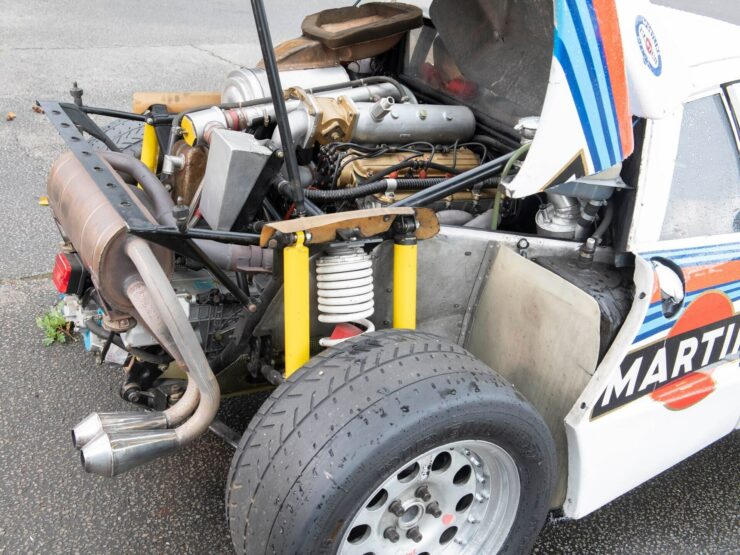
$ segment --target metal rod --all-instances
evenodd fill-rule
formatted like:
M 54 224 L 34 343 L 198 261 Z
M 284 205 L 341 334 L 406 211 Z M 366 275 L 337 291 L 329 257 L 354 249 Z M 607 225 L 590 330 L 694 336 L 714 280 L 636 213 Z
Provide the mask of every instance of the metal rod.
M 84 113 L 129 120 L 140 121 L 144 122 L 148 118 L 143 114 L 139 114 L 111 109 L 86 106 L 82 106 L 78 108 Z
M 399 201 L 392 204 L 392 206 L 400 207 L 407 206 L 420 207 L 444 198 L 460 190 L 465 189 L 474 185 L 485 179 L 491 178 L 502 169 L 507 160 L 513 156 L 514 152 L 511 152 L 479 166 L 413 194 Z
M 288 177 L 290 183 L 297 212 L 299 216 L 305 215 L 305 210 L 303 190 L 300 183 L 297 159 L 286 108 L 281 82 L 272 44 L 271 36 L 263 1 L 259 0 L 251 0 L 255 23 L 257 30 L 265 68 L 270 88 L 272 101 L 275 109 L 277 122 L 285 155 L 285 161 Z
M 253 233 L 231 232 L 225 231 L 211 230 L 203 228 L 188 228 L 184 233 L 175 227 L 165 226 L 157 226 L 154 225 L 146 227 L 130 227 L 130 233 L 136 235 L 149 239 L 157 236 L 166 237 L 175 237 L 183 239 L 199 239 L 212 240 L 217 242 L 244 245 L 259 245 L 260 241 L 260 235 Z

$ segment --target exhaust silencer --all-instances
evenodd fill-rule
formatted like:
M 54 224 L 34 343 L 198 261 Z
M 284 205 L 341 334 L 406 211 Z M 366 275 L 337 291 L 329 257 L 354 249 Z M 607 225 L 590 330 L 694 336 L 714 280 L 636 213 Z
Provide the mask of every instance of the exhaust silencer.
M 118 412 L 120 413 L 92 413 L 77 424 L 71 431 L 74 448 L 80 449 L 100 434 L 105 433 L 162 429 L 167 428 L 168 422 L 165 414 L 160 412 L 138 413 Z
M 80 455 L 82 466 L 86 472 L 106 477 L 112 477 L 140 465 L 175 451 L 179 445 L 177 434 L 175 430 L 143 430 L 121 432 L 101 433 L 82 447 Z

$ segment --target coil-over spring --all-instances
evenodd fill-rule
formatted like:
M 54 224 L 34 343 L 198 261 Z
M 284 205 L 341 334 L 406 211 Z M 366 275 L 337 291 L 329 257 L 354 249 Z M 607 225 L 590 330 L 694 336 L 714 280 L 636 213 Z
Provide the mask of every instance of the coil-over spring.
M 361 325 L 368 331 L 374 331 L 374 325 L 367 318 L 374 313 L 374 293 L 372 259 L 361 247 L 342 247 L 330 247 L 325 255 L 318 259 L 316 266 L 318 297 L 319 321 L 326 323 L 355 323 Z M 322 338 L 319 343 L 325 347 L 334 345 L 343 340 Z

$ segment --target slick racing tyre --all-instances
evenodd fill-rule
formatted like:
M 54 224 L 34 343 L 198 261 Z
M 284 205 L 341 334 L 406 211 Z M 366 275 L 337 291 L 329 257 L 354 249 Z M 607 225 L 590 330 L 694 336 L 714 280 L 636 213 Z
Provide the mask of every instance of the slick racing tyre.
M 459 346 L 429 334 L 402 330 L 386 330 L 350 339 L 318 355 L 281 385 L 261 407 L 243 436 L 231 464 L 226 493 L 226 509 L 237 554 L 302 554 L 379 555 L 387 553 L 446 554 L 527 553 L 546 518 L 555 477 L 555 457 L 552 436 L 536 410 L 500 376 Z

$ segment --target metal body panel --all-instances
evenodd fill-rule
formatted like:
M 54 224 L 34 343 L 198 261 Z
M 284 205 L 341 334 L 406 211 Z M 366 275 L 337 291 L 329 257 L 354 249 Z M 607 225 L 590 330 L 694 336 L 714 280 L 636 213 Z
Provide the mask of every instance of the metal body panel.
M 234 224 L 253 188 L 272 155 L 273 151 L 262 141 L 255 139 L 253 135 L 224 129 L 217 129 L 212 132 L 207 164 L 202 183 L 202 194 L 200 208 L 204 218 L 214 230 L 229 231 Z
M 551 504 L 558 507 L 564 502 L 567 482 L 567 444 L 563 420 L 590 379 L 598 360 L 600 337 L 599 331 L 600 311 L 597 302 L 585 292 L 551 272 L 505 247 L 499 247 L 488 279 L 482 289 L 471 328 L 470 338 L 464 346 L 509 381 L 535 406 L 546 422 L 556 442 L 559 469 L 557 486 Z

